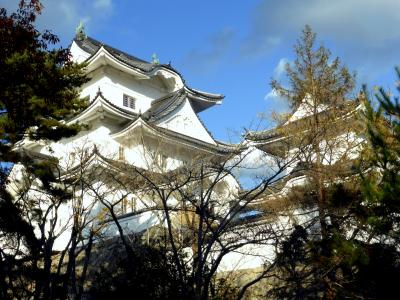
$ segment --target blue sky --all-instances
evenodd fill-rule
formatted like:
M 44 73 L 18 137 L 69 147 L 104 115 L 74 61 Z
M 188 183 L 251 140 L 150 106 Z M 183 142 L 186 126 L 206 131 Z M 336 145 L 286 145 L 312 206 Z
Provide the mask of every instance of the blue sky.
M 400 0 L 263 0 L 231 1 L 225 0 L 214 1 L 152 0 L 142 1 L 114 0 L 42 0 L 45 7 L 43 14 L 38 21 L 39 27 L 52 29 L 61 39 L 62 45 L 67 46 L 73 37 L 77 25 L 81 19 L 85 24 L 88 35 L 141 58 L 151 60 L 152 53 L 156 53 L 162 63 L 170 63 L 181 72 L 190 87 L 210 92 L 221 93 L 226 96 L 222 105 L 209 109 L 201 114 L 202 119 L 216 138 L 227 141 L 236 140 L 245 128 L 258 128 L 260 114 L 268 116 L 272 110 L 284 108 L 285 104 L 270 91 L 269 83 L 272 77 L 284 80 L 283 65 L 293 59 L 293 46 L 305 24 L 310 24 L 318 35 L 318 42 L 329 48 L 334 56 L 339 56 L 351 70 L 357 72 L 358 85 L 366 83 L 371 87 L 375 85 L 391 86 L 395 79 L 394 66 L 400 63 L 400 30 Z M 0 5 L 10 9 L 16 6 L 17 0 L 0 0 Z

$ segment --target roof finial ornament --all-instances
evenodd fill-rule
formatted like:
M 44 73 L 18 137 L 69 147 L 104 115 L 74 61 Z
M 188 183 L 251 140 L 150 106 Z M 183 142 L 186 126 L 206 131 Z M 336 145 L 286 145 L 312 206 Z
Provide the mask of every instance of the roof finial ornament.
M 98 88 L 97 95 L 101 95 L 102 93 L 99 85 Z
M 157 53 L 153 53 L 152 58 L 152 64 L 158 65 L 159 64 L 159 60 L 156 54 Z
M 76 39 L 79 40 L 84 40 L 86 37 L 85 31 L 85 27 L 82 21 L 80 21 L 80 22 L 76 29 Z

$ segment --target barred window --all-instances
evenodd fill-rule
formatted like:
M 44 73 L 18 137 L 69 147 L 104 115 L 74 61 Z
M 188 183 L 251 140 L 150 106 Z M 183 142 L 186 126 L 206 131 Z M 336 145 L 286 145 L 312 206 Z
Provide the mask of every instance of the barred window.
M 123 105 L 126 107 L 133 109 L 135 109 L 135 98 L 134 98 L 131 96 L 124 94 L 123 95 Z

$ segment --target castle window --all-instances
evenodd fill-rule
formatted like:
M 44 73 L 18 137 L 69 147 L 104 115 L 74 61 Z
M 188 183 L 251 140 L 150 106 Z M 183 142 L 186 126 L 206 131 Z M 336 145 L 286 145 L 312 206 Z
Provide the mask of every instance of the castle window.
M 71 152 L 69 155 L 69 163 L 74 163 L 75 162 L 76 154 L 75 152 Z
M 123 95 L 123 105 L 126 107 L 133 109 L 135 109 L 135 98 L 132 97 L 128 95 L 124 94 Z
M 156 158 L 156 162 L 157 166 L 163 170 L 165 170 L 167 166 L 167 161 L 168 157 L 166 155 L 159 153 Z
M 119 152 L 118 159 L 121 160 L 125 160 L 125 154 L 124 147 L 123 146 L 119 146 Z

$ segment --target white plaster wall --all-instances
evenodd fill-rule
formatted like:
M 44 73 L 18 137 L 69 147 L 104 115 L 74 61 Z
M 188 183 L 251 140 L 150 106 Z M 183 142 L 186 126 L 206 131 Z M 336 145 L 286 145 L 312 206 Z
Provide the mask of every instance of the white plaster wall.
M 235 251 L 231 252 L 224 256 L 219 267 L 219 271 L 229 271 L 262 267 L 267 262 L 271 262 L 275 259 L 276 251 L 274 238 L 280 236 L 281 241 L 292 233 L 294 225 L 301 225 L 306 224 L 319 215 L 314 209 L 307 210 L 299 209 L 294 209 L 290 215 L 282 215 L 277 217 L 276 220 L 264 224 L 256 225 L 255 230 L 249 229 L 252 225 L 245 225 L 241 228 L 242 232 L 239 236 L 244 236 L 248 235 L 248 238 L 251 239 L 251 235 L 259 231 L 263 233 L 258 236 L 259 240 L 259 244 L 247 244 Z M 238 240 L 238 243 L 242 242 L 246 243 L 246 240 Z M 229 238 L 229 235 L 224 238 Z
M 175 169 L 180 166 L 181 166 L 183 162 L 181 158 L 176 156 L 174 147 L 166 143 L 159 144 L 150 142 L 145 145 L 141 144 L 139 139 L 133 137 L 129 143 L 123 142 L 125 162 L 145 169 L 151 169 L 155 171 L 166 171 Z M 165 160 L 164 165 L 164 169 L 161 169 L 161 155 Z
M 291 122 L 313 115 L 313 114 L 322 112 L 328 109 L 328 106 L 324 104 L 316 105 L 314 103 L 310 98 L 311 97 L 307 96 L 306 97 L 295 112 L 292 115 L 289 119 L 285 124 L 289 124 Z
M 163 87 L 157 87 L 154 82 L 147 79 L 139 79 L 108 67 L 103 67 L 93 72 L 91 81 L 82 88 L 81 97 L 89 96 L 92 100 L 98 92 L 99 87 L 105 98 L 117 105 L 126 109 L 123 105 L 123 93 L 132 96 L 136 99 L 135 112 L 145 112 L 150 106 L 153 100 L 163 96 L 166 92 Z M 60 165 L 68 170 L 81 162 L 79 156 L 87 150 L 87 154 L 91 153 L 95 145 L 102 155 L 111 158 L 118 159 L 120 144 L 110 137 L 110 133 L 114 132 L 118 125 L 106 118 L 92 123 L 90 130 L 83 130 L 73 137 L 44 145 L 37 146 L 37 150 L 44 154 L 54 156 L 60 159 Z M 189 101 L 187 99 L 174 115 L 161 122 L 160 126 L 171 129 L 186 135 L 214 144 L 216 144 L 194 113 Z M 55 240 L 54 250 L 62 250 L 67 245 L 71 232 L 72 201 L 60 207 L 58 212 L 59 218 L 57 231 L 60 231 L 60 237 Z M 160 221 L 154 213 L 144 213 L 138 216 L 122 219 L 123 227 L 133 231 L 140 231 L 156 224 Z M 144 159 L 146 155 L 143 146 L 136 142 L 124 147 L 124 154 L 126 162 L 140 167 L 147 168 L 149 162 Z M 182 158 L 188 158 L 196 153 L 186 149 L 184 154 L 178 152 L 176 145 L 162 144 L 162 153 L 167 156 L 167 169 L 172 169 L 182 164 Z M 95 218 L 101 210 L 101 205 L 95 202 L 95 197 L 89 193 L 85 193 L 83 200 L 85 208 L 91 212 L 91 217 Z M 71 50 L 74 62 L 82 62 L 88 58 L 89 54 L 83 51 L 73 42 L 71 46 Z M 237 192 L 238 184 L 234 178 L 228 177 L 224 180 L 233 189 L 222 194 L 229 199 Z M 13 170 L 15 179 L 22 179 L 23 173 L 21 167 L 17 166 Z M 115 235 L 115 226 L 111 225 L 104 230 L 111 235 Z M 32 190 L 30 195 L 38 198 L 46 196 Z M 138 201 L 138 209 L 145 206 L 144 202 Z M 76 154 L 75 158 L 71 157 L 72 152 Z
M 58 158 L 61 166 L 68 169 L 81 162 L 79 158 L 85 153 L 90 155 L 93 150 L 95 145 L 101 154 L 106 157 L 115 158 L 118 154 L 119 144 L 110 137 L 109 135 L 113 127 L 109 121 L 104 120 L 104 123 L 97 122 L 91 125 L 91 129 L 87 131 L 83 130 L 77 136 L 51 143 L 49 146 L 42 148 L 40 152 L 47 155 L 52 155 Z
M 84 51 L 73 41 L 70 48 L 70 52 L 72 57 L 72 61 L 76 62 L 77 63 L 81 63 L 91 56 L 90 54 Z
M 357 159 L 361 155 L 365 141 L 365 139 L 354 132 L 349 131 L 338 135 L 330 140 L 322 140 L 319 145 L 322 164 L 327 166 L 332 165 L 340 161 L 352 160 Z M 296 148 L 291 149 L 288 156 L 288 161 L 293 160 L 287 170 L 287 173 L 291 173 L 296 166 L 296 163 L 301 161 L 306 162 L 315 162 L 317 159 L 317 155 L 310 145 L 304 145 L 302 149 Z
M 125 154 L 125 159 L 128 164 L 131 164 L 141 168 L 149 169 L 151 166 L 153 161 L 151 160 L 153 159 L 143 145 L 141 145 L 135 144 L 124 148 Z
M 245 269 L 256 268 L 261 267 L 267 261 L 272 261 L 275 255 L 273 246 L 264 244 L 265 245 L 250 245 L 250 244 L 240 248 L 236 251 L 231 252 L 224 256 L 219 267 L 219 271 L 229 271 Z
M 101 68 L 91 73 L 91 80 L 82 87 L 81 97 L 89 96 L 92 100 L 96 95 L 99 89 L 99 88 L 105 98 L 117 106 L 130 110 L 130 108 L 123 106 L 123 94 L 129 95 L 135 99 L 135 109 L 131 110 L 137 113 L 141 112 L 143 113 L 150 108 L 152 101 L 163 96 L 167 93 L 162 87 L 157 87 L 151 83 L 149 79 L 138 79 L 133 76 L 124 74 L 120 71 L 113 69 L 110 67 L 101 67 Z
M 193 110 L 188 99 L 186 99 L 182 105 L 171 115 L 159 121 L 157 125 L 192 137 L 212 144 L 216 144 L 212 137 L 210 135 L 199 120 L 196 114 Z
M 157 166 L 155 168 L 155 162 L 160 154 L 166 159 L 165 170 L 158 170 L 159 171 L 173 170 L 183 165 L 183 161 L 189 161 L 197 154 L 192 151 L 180 150 L 176 145 L 158 140 L 142 138 L 133 134 L 132 138 L 126 141 L 122 144 L 110 137 L 110 133 L 114 132 L 118 127 L 112 120 L 106 118 L 92 123 L 89 130 L 82 130 L 76 136 L 51 143 L 38 149 L 40 153 L 57 157 L 60 161 L 60 165 L 65 169 L 69 169 L 80 163 L 83 154 L 87 155 L 92 153 L 95 145 L 102 156 L 112 159 L 119 160 L 119 148 L 123 148 L 125 162 L 141 168 L 150 169 L 152 168 L 157 171 Z M 141 143 L 145 140 L 145 146 Z

